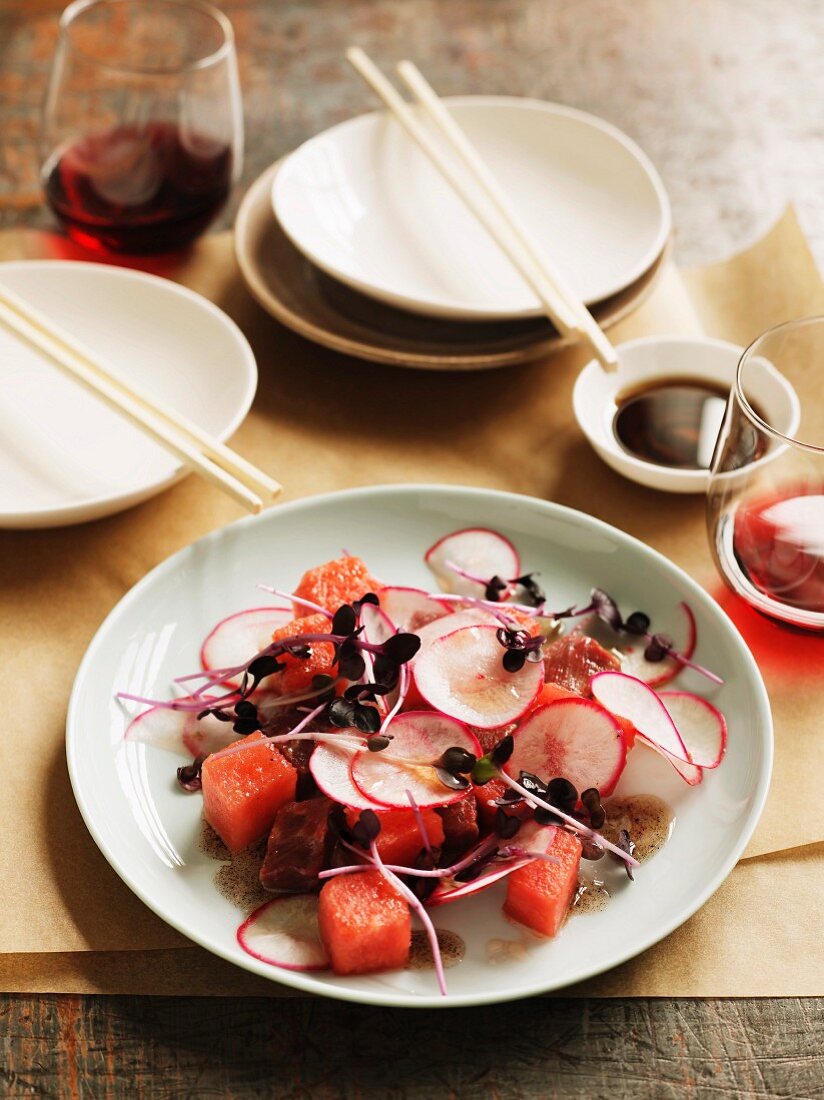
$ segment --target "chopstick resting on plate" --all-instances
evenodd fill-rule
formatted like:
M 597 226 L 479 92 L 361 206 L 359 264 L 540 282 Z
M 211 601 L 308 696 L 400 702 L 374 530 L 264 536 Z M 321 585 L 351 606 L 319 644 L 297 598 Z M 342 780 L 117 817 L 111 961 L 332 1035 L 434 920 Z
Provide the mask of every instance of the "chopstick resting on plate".
M 232 497 L 250 511 L 257 514 L 281 492 L 280 484 L 190 420 L 183 414 L 163 405 L 144 391 L 116 376 L 100 363 L 94 354 L 28 303 L 0 285 L 0 323 L 42 354 L 68 375 L 152 438 L 203 478 Z
M 398 64 L 398 72 L 409 87 L 451 151 L 460 161 L 467 175 L 460 174 L 410 106 L 362 49 L 353 46 L 346 51 L 347 59 L 400 123 L 495 241 L 536 294 L 546 314 L 563 336 L 575 339 L 584 337 L 605 369 L 611 371 L 618 368 L 618 353 L 583 303 L 577 299 L 553 264 L 539 252 L 496 180 L 467 137 L 416 67 L 408 61 Z

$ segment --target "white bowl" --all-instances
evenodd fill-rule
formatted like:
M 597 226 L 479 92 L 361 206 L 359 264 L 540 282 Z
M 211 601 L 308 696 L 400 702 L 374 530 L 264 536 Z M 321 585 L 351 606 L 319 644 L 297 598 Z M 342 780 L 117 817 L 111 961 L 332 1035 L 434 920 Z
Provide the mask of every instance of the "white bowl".
M 0 263 L 0 284 L 22 297 L 97 354 L 108 367 L 186 415 L 217 438 L 227 439 L 243 421 L 256 391 L 257 371 L 253 352 L 237 326 L 219 308 L 191 290 L 159 277 L 103 264 L 46 260 Z M 105 516 L 149 498 L 185 474 L 178 460 L 9 332 L 0 328 L 0 528 L 33 528 L 66 525 Z
M 488 235 L 394 118 L 380 112 L 352 119 L 312 138 L 288 157 L 273 183 L 272 200 L 277 218 L 294 245 L 322 270 L 365 294 L 400 308 L 428 315 L 468 320 L 529 318 L 543 314 L 537 298 Z M 658 174 L 643 152 L 623 133 L 599 118 L 557 104 L 507 97 L 454 97 L 444 100 L 519 211 L 538 245 L 551 256 L 579 298 L 591 304 L 619 292 L 641 276 L 660 254 L 672 228 L 669 203 Z
M 704 337 L 652 336 L 629 341 L 618 346 L 620 365 L 618 372 L 606 373 L 597 361 L 591 361 L 578 376 L 573 390 L 573 408 L 578 423 L 591 445 L 606 464 L 625 477 L 652 488 L 679 493 L 698 493 L 707 491 L 710 476 L 708 470 L 688 470 L 669 468 L 641 460 L 625 451 L 618 442 L 613 431 L 613 420 L 618 407 L 616 398 L 627 389 L 646 382 L 668 378 L 704 380 L 732 388 L 743 347 L 724 341 Z M 800 412 L 798 397 L 789 382 L 767 360 L 759 360 L 759 370 L 751 373 L 748 389 L 759 406 L 770 410 L 771 423 L 785 434 L 792 435 L 798 427 Z M 774 449 L 759 462 L 769 461 L 780 452 Z

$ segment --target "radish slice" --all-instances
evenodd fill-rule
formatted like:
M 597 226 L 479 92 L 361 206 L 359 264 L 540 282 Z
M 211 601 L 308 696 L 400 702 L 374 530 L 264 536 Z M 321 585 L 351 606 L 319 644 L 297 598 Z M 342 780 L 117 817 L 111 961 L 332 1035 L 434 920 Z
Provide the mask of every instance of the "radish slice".
M 650 662 L 644 656 L 645 645 L 638 645 L 627 650 L 622 660 L 621 671 L 643 681 L 653 687 L 658 687 L 671 681 L 685 666 L 675 658 L 670 656 L 658 662 Z M 697 639 L 697 626 L 695 617 L 689 605 L 683 602 L 678 605 L 681 614 L 678 625 L 672 636 L 677 651 L 689 660 L 695 651 Z
M 543 684 L 544 662 L 526 662 L 518 672 L 507 672 L 503 665 L 504 650 L 497 638 L 497 628 L 493 625 L 465 626 L 435 641 L 424 652 L 417 655 L 413 665 L 413 675 L 418 691 L 433 708 L 444 714 L 482 729 L 489 729 L 505 725 L 520 718 L 534 702 Z
M 455 572 L 447 563 L 452 563 L 468 573 L 487 581 L 496 575 L 508 580 L 519 576 L 521 568 L 520 556 L 512 543 L 498 532 L 484 528 L 467 528 L 448 535 L 438 541 L 426 552 L 424 560 L 434 574 L 444 591 L 463 595 L 484 596 L 485 585 L 468 579 Z
M 671 717 L 694 764 L 702 768 L 713 769 L 719 765 L 725 753 L 728 732 L 726 722 L 720 711 L 703 697 L 688 692 L 668 691 L 659 695 Z
M 231 723 L 224 723 L 209 715 L 198 722 L 195 711 L 184 712 L 163 707 L 152 707 L 133 719 L 124 733 L 125 740 L 142 743 L 173 753 L 194 756 L 203 756 L 218 751 L 237 740 L 237 735 L 233 732 Z M 201 699 L 201 705 L 205 708 L 209 702 Z
M 635 728 L 639 738 L 665 756 L 689 785 L 696 785 L 702 781 L 703 775 L 701 769 L 691 760 L 690 755 L 665 705 L 653 689 L 642 681 L 621 672 L 602 672 L 594 676 L 590 683 L 592 693 L 596 700 L 613 713 L 631 722 Z
M 409 632 L 418 633 L 421 628 L 449 614 L 451 609 L 447 603 L 435 599 L 421 589 L 392 586 L 388 586 L 378 590 L 381 610 L 386 614 L 399 632 Z
M 309 762 L 309 769 L 319 788 L 326 796 L 343 805 L 359 809 L 378 809 L 379 805 L 364 796 L 353 783 L 350 773 L 350 767 L 354 753 L 342 747 L 336 747 L 326 742 L 316 745 Z
M 514 734 L 514 749 L 505 770 L 516 780 L 521 771 L 530 772 L 545 780 L 562 777 L 569 780 L 579 792 L 595 786 L 604 797 L 613 791 L 626 763 L 626 744 L 619 725 L 613 715 L 596 702 L 578 697 L 561 698 L 537 708 L 528 716 Z
M 265 903 L 253 912 L 238 928 L 237 939 L 243 950 L 256 959 L 288 970 L 305 971 L 329 969 L 330 961 L 320 938 L 318 923 L 318 900 L 316 895 L 293 895 L 274 899 Z
M 451 887 L 440 881 L 425 903 L 427 908 L 435 907 L 453 902 L 473 895 L 490 887 L 514 871 L 526 866 L 534 860 L 528 858 L 524 858 L 511 861 L 503 865 L 496 865 L 489 871 L 468 882 L 462 883 L 455 887 Z
M 482 755 L 478 741 L 462 722 L 439 713 L 426 711 L 411 711 L 396 716 L 387 729 L 392 738 L 388 748 L 381 752 L 362 751 L 352 759 L 350 770 L 352 781 L 363 796 L 385 807 L 410 808 L 409 793 L 421 808 L 458 802 L 466 797 L 466 790 L 451 790 L 441 783 L 432 767 L 426 762 L 422 766 L 393 763 L 389 756 L 411 761 L 435 762 L 448 748 L 459 747 L 476 756 Z
M 396 628 L 389 616 L 384 610 L 372 604 L 364 604 L 361 609 L 360 621 L 364 628 L 364 637 L 368 642 L 378 645 L 382 644 L 396 633 Z
M 460 611 L 451 613 L 420 628 L 417 633 L 421 643 L 419 651 L 414 660 L 418 659 L 436 640 L 466 626 L 481 625 L 493 625 L 497 627 L 502 625 L 492 612 L 481 608 L 467 608 Z
M 239 612 L 221 620 L 207 636 L 201 648 L 201 665 L 205 670 L 235 667 L 248 661 L 271 642 L 274 631 L 294 620 L 292 608 L 264 607 Z
M 644 682 L 623 672 L 606 671 L 596 674 L 590 681 L 591 692 L 595 699 L 614 714 L 626 719 L 632 723 L 639 735 L 667 754 L 683 762 L 692 763 L 689 753 L 666 707 L 654 690 Z

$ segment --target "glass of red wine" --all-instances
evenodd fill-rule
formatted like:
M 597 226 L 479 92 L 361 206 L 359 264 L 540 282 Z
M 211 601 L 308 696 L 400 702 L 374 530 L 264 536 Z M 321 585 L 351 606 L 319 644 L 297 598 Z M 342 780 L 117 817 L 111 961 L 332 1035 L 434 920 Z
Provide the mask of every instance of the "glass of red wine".
M 727 584 L 757 610 L 778 621 L 812 631 L 824 632 L 824 317 L 789 322 L 767 332 L 746 349 L 740 362 L 711 465 L 707 510 L 710 543 L 719 569 Z M 799 401 L 791 434 L 784 423 L 779 430 L 777 412 L 757 405 L 752 396 L 759 372 L 778 371 L 793 388 Z
M 224 204 L 241 169 L 243 137 L 242 109 L 233 32 L 226 15 L 202 0 L 76 0 L 62 14 L 59 39 L 45 106 L 42 178 L 47 200 L 71 238 L 96 251 L 147 253 L 177 249 L 190 242 L 208 226 Z

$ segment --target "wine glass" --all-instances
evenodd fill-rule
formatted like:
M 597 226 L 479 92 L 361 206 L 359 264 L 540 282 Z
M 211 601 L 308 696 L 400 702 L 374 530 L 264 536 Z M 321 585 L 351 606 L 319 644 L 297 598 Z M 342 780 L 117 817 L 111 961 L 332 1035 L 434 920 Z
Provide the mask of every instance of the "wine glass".
M 726 583 L 755 609 L 780 622 L 813 631 L 824 631 L 824 316 L 789 322 L 768 331 L 747 348 L 740 361 L 711 465 L 707 502 L 708 529 L 713 555 Z M 759 406 L 753 396 L 765 372 L 779 372 L 795 391 L 797 402 L 791 410 Z
M 227 16 L 201 0 L 75 0 L 64 12 L 44 112 L 42 180 L 48 202 L 71 238 L 92 249 L 147 253 L 179 248 L 201 234 L 222 207 L 241 169 L 243 134 L 241 101 L 233 32 Z

